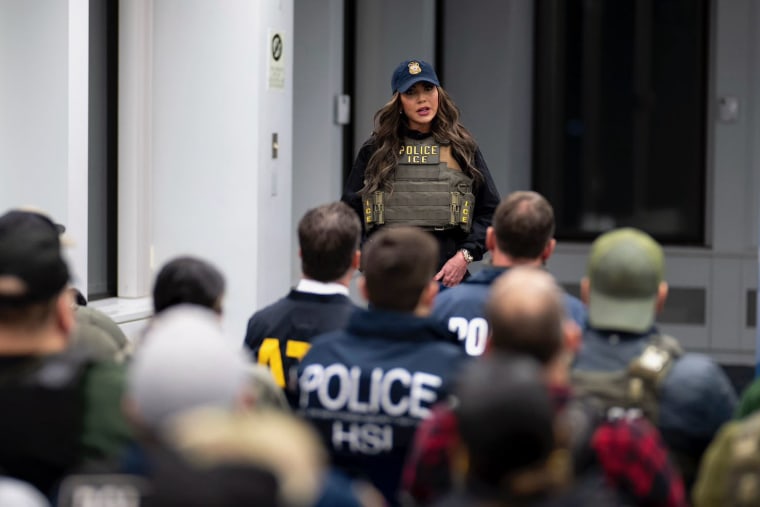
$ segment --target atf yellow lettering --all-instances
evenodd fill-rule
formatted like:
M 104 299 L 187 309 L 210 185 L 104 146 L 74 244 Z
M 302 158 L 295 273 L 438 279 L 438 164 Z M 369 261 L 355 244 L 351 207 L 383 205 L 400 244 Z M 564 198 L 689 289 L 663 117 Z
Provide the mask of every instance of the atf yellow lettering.
M 270 370 L 275 381 L 280 387 L 285 388 L 286 382 L 280 345 L 280 340 L 276 338 L 265 338 L 260 346 L 257 359 L 258 363 L 267 366 Z M 285 353 L 286 357 L 292 358 L 300 361 L 310 349 L 311 343 L 295 340 L 286 340 Z
M 286 386 L 279 341 L 277 338 L 265 338 L 260 347 L 258 353 L 258 363 L 267 366 L 270 370 L 276 383 L 283 388 Z
M 294 340 L 288 340 L 286 346 L 286 357 L 294 358 L 300 361 L 306 354 L 310 350 L 311 344 L 307 342 L 298 341 Z

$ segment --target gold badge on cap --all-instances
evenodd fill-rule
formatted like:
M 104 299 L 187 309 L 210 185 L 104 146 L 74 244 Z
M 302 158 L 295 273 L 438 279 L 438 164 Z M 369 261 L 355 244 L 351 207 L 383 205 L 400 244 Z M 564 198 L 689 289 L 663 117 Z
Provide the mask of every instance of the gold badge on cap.
M 421 66 L 420 66 L 419 62 L 413 61 L 408 64 L 409 73 L 413 75 L 414 75 L 418 74 L 422 72 Z

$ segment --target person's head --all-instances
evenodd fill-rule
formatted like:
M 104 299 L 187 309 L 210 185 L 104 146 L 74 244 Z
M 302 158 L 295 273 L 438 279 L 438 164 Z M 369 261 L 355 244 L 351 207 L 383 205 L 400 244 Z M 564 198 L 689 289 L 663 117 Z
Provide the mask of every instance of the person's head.
M 432 303 L 439 286 L 433 279 L 436 271 L 439 255 L 437 242 L 431 235 L 415 227 L 403 226 L 387 226 L 379 231 L 366 243 L 362 254 L 364 270 L 359 286 L 366 299 L 377 309 L 410 313 L 428 308 Z
M 595 240 L 591 247 L 588 262 L 587 276 L 582 280 L 581 289 L 582 296 L 589 308 L 589 322 L 592 327 L 597 329 L 639 333 L 643 333 L 649 330 L 653 324 L 656 313 L 663 307 L 666 298 L 668 288 L 664 278 L 664 253 L 659 244 L 648 234 L 633 228 L 622 228 L 605 233 Z
M 243 353 L 232 347 L 224 337 L 218 317 L 212 310 L 195 305 L 177 305 L 157 315 L 148 328 L 140 345 L 135 352 L 128 369 L 125 407 L 127 414 L 139 428 L 150 431 L 157 431 L 176 416 L 193 409 L 210 406 L 231 409 L 246 403 L 250 381 L 247 361 Z
M 334 202 L 311 209 L 304 214 L 298 225 L 298 233 L 302 272 L 305 277 L 322 282 L 332 282 L 342 279 L 349 271 L 358 267 L 359 253 L 359 246 L 361 238 L 361 224 L 355 211 L 343 202 Z
M 181 457 L 194 466 L 192 475 L 178 492 L 177 487 L 169 489 L 168 505 L 212 505 L 216 506 L 265 505 L 286 505 L 292 507 L 304 507 L 314 505 L 323 486 L 328 464 L 328 456 L 316 430 L 304 420 L 282 411 L 268 410 L 253 412 L 233 411 L 205 408 L 186 413 L 172 421 L 167 430 L 166 442 L 172 448 L 178 450 Z M 269 490 L 261 491 L 261 474 L 250 475 L 252 470 L 269 473 L 275 481 L 276 502 L 267 502 Z M 212 496 L 199 501 L 197 496 L 183 494 L 189 488 L 206 494 L 210 488 Z M 158 486 L 159 500 L 164 496 Z M 208 488 L 212 480 L 217 482 Z M 155 505 L 165 505 L 159 501 Z
M 549 273 L 542 269 L 533 267 L 519 266 L 510 269 L 494 281 L 485 308 L 485 314 L 489 323 L 491 335 L 489 345 L 491 351 L 524 354 L 530 356 L 544 365 L 548 365 L 557 360 L 565 349 L 572 353 L 579 346 L 579 335 L 577 327 L 566 318 L 562 291 Z
M 433 67 L 425 61 L 419 60 L 408 60 L 403 62 L 395 69 L 391 81 L 392 93 L 398 94 L 402 115 L 406 118 L 407 125 L 410 129 L 422 132 L 430 132 L 433 121 L 438 113 L 439 101 L 439 91 L 440 83 Z
M 507 256 L 501 262 L 508 264 L 538 263 L 543 264 L 549 257 L 553 251 L 556 242 L 553 237 L 555 228 L 555 224 L 553 208 L 543 196 L 533 191 L 516 191 L 504 198 L 497 207 L 492 217 L 492 226 L 488 228 L 486 244 L 494 257 Z
M 222 302 L 225 290 L 225 279 L 221 272 L 212 264 L 199 258 L 188 256 L 183 256 L 172 259 L 161 268 L 156 277 L 153 289 L 153 298 L 154 310 L 156 315 L 170 307 L 181 304 L 193 304 L 211 309 L 220 314 L 222 310 Z
M 502 500 L 517 500 L 547 493 L 558 479 L 556 467 L 548 466 L 559 440 L 555 430 L 555 410 L 548 388 L 543 379 L 540 366 L 532 359 L 526 356 L 495 354 L 472 363 L 462 372 L 454 391 L 456 405 L 455 411 L 466 458 L 460 461 L 467 463 L 466 479 L 469 484 L 485 488 Z
M 43 331 L 52 331 L 63 340 L 59 340 L 61 349 L 74 324 L 72 294 L 66 289 L 69 281 L 69 270 L 62 254 L 58 227 L 48 217 L 40 213 L 17 210 L 11 210 L 0 217 L 0 328 L 16 333 L 34 334 Z
M 390 190 L 390 178 L 398 162 L 398 156 L 405 134 L 409 129 L 432 134 L 435 140 L 449 144 L 464 172 L 472 177 L 477 185 L 482 182 L 483 176 L 475 165 L 476 142 L 460 122 L 460 111 L 452 99 L 440 84 L 434 68 L 423 60 L 414 58 L 405 60 L 398 65 L 391 76 L 391 99 L 375 113 L 373 136 L 375 141 L 376 149 L 367 164 L 365 172 L 365 184 L 359 193 L 366 195 L 379 189 Z

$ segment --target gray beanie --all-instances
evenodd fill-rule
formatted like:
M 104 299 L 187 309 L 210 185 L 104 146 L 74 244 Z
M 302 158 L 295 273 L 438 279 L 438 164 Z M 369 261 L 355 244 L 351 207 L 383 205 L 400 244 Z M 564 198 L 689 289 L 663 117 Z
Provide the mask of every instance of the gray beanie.
M 128 373 L 128 395 L 134 404 L 141 423 L 150 429 L 157 429 L 175 416 L 192 409 L 209 406 L 233 408 L 249 384 L 246 359 L 241 351 L 232 347 L 223 335 L 218 315 L 210 310 L 197 306 L 181 305 L 165 311 L 154 319 L 144 336 L 135 354 Z

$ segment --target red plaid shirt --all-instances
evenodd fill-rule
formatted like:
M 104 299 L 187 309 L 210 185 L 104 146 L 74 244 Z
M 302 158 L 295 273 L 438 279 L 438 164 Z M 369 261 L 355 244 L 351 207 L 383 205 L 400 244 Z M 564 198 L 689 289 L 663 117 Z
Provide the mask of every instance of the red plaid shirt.
M 591 445 L 610 485 L 624 495 L 634 500 L 636 505 L 658 507 L 687 507 L 682 478 L 670 459 L 657 429 L 644 419 L 623 419 L 601 423 L 592 436 Z M 422 505 L 428 504 L 452 488 L 451 468 L 451 451 L 459 439 L 458 426 L 455 415 L 448 405 L 441 404 L 433 408 L 431 416 L 419 425 L 403 473 L 403 489 Z M 564 388 L 552 389 L 552 393 L 559 410 L 565 406 L 569 392 Z
M 616 490 L 623 492 L 635 500 L 637 505 L 674 507 L 687 505 L 682 478 L 670 460 L 667 450 L 657 429 L 646 419 L 640 417 L 633 419 L 624 418 L 605 422 L 595 430 L 591 443 L 597 459 L 609 482 Z

